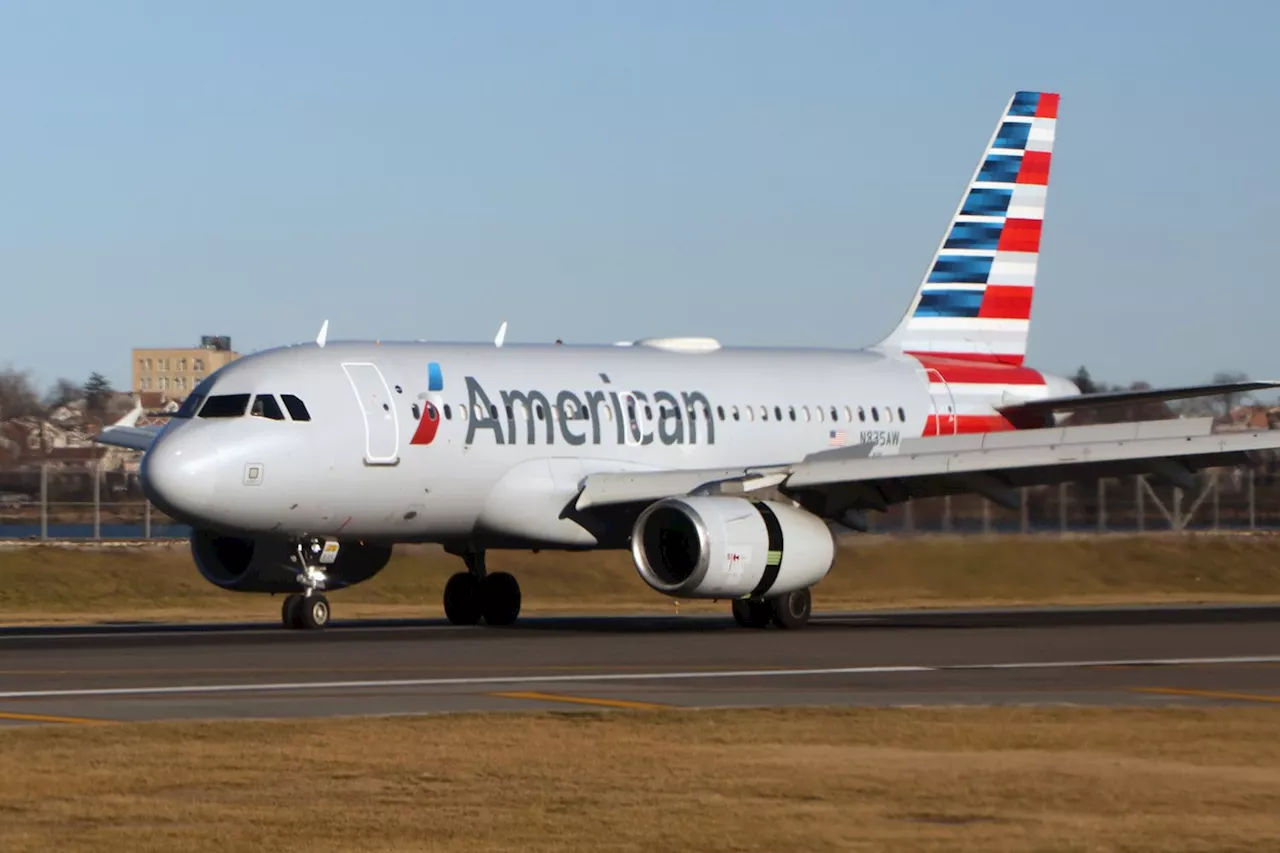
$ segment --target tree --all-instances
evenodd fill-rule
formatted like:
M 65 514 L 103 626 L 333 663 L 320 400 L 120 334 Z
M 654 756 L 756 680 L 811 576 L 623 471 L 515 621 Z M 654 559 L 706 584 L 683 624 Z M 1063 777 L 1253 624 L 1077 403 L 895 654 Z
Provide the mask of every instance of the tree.
M 22 417 L 31 417 L 41 414 L 43 409 L 37 393 L 27 372 L 7 368 L 0 371 L 0 419 L 8 419 Z
M 1086 367 L 1082 365 L 1071 379 L 1079 389 L 1082 395 L 1092 394 L 1097 392 L 1097 387 Z
M 85 400 L 86 414 L 103 415 L 110 400 L 113 390 L 111 384 L 102 374 L 94 371 L 86 382 L 83 390 Z
M 71 380 L 60 377 L 45 396 L 45 403 L 51 409 L 71 403 L 84 397 L 84 389 Z
M 1252 403 L 1251 397 L 1246 392 L 1230 391 L 1212 398 L 1218 409 L 1220 415 L 1229 416 L 1235 407 Z M 1244 382 L 1248 381 L 1247 373 L 1236 371 L 1218 371 L 1213 375 L 1212 384 L 1227 384 Z

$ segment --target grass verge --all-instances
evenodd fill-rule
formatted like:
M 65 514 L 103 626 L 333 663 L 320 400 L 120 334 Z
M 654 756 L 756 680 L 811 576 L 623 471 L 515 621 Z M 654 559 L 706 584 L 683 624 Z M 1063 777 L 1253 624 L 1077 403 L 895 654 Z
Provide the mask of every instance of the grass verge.
M 746 851 L 765 850 L 1132 851 L 1251 850 L 1280 848 L 1280 716 L 1273 710 L 983 709 L 971 708 L 470 715 L 352 720 L 158 724 L 0 730 L 0 849 L 10 853 L 54 850 L 102 853 L 186 850 L 360 851 Z
M 867 536 L 841 548 L 832 573 L 814 589 L 817 609 L 1004 605 L 1280 601 L 1280 536 L 1113 536 L 1091 537 L 929 537 L 907 540 Z M 0 550 L 0 623 L 143 620 L 276 619 L 280 598 L 224 592 L 199 577 L 185 544 L 134 548 L 22 547 Z M 626 552 L 566 553 L 494 552 L 489 567 L 514 572 L 521 580 L 527 613 L 620 612 L 673 612 L 677 605 L 642 584 Z M 433 546 L 400 548 L 388 567 L 372 581 L 332 595 L 338 616 L 440 616 L 443 584 L 462 564 Z M 678 612 L 723 612 L 724 603 L 681 601 Z

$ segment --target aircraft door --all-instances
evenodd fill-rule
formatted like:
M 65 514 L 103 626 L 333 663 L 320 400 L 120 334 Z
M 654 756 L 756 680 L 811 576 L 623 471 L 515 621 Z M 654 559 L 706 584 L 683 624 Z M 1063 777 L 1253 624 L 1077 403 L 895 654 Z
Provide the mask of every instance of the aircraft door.
M 927 385 L 935 428 L 932 432 L 926 424 L 924 435 L 952 435 L 958 432 L 958 420 L 954 395 L 951 388 L 939 371 L 933 367 L 919 370 Z
M 364 425 L 364 462 L 369 465 L 394 465 L 398 463 L 399 425 L 393 396 L 382 373 L 374 363 L 343 363 L 343 368 L 352 387 L 360 407 Z

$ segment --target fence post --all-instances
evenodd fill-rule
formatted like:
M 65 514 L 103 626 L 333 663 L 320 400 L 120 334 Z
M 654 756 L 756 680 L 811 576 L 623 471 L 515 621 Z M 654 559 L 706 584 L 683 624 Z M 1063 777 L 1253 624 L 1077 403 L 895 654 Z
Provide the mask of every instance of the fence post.
M 1213 490 L 1213 528 L 1216 533 L 1220 528 L 1220 522 L 1219 471 L 1215 469 L 1211 478 L 1211 487 Z
M 903 518 L 903 528 L 905 533 L 912 534 L 915 532 L 914 516 L 914 506 L 913 501 L 909 499 L 904 503 Z
M 982 501 L 982 515 L 983 531 L 985 535 L 990 535 L 992 531 L 991 526 L 992 521 L 991 516 L 991 502 L 984 498 Z
M 1172 527 L 1175 532 L 1183 532 L 1186 520 L 1182 513 L 1182 506 L 1183 490 L 1175 486 L 1174 490 L 1172 510 Z
M 1067 504 L 1067 484 L 1065 481 L 1059 484 L 1059 510 L 1060 534 L 1065 535 L 1068 529 Z
M 1100 533 L 1106 532 L 1107 528 L 1106 501 L 1105 479 L 1099 478 L 1097 485 L 1097 499 L 1098 503 L 1097 520 L 1097 531 Z
M 1024 486 L 1019 490 L 1020 502 L 1020 521 L 1021 531 L 1024 535 L 1030 532 L 1029 515 L 1029 509 L 1027 500 L 1028 492 L 1028 488 Z
M 1256 529 L 1256 499 L 1255 485 L 1256 469 L 1250 468 L 1248 474 L 1248 507 L 1249 529 Z
M 148 499 L 144 503 L 144 539 L 151 539 L 152 535 L 151 510 L 151 505 Z
M 40 472 L 40 537 L 41 541 L 47 541 L 48 537 L 48 462 L 46 461 L 41 463 Z
M 101 537 L 101 501 L 100 497 L 101 479 L 101 468 L 100 461 L 95 460 L 91 465 L 93 485 L 93 539 L 98 541 Z
M 1145 526 L 1144 492 L 1142 475 L 1135 475 L 1136 507 L 1135 511 L 1136 519 L 1136 528 L 1139 533 L 1144 532 Z

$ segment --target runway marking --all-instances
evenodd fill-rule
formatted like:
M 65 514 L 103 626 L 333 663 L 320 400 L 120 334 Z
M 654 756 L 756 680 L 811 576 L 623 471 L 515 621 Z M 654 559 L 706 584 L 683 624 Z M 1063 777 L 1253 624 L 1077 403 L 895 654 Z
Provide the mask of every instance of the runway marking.
M 15 712 L 0 712 L 0 720 L 6 720 L 26 722 L 63 723 L 69 724 L 94 725 L 109 724 L 110 720 L 52 715 L 19 713 Z
M 1185 666 L 1280 662 L 1280 656 L 1249 656 L 1243 657 L 1189 658 L 962 664 L 845 667 L 837 668 L 651 672 L 629 673 L 621 672 L 530 676 L 526 675 L 313 682 L 290 682 L 200 685 L 171 685 L 146 687 L 61 689 L 0 692 L 0 700 L 51 698 L 273 692 L 330 690 L 348 690 L 512 684 L 574 683 L 786 677 L 849 675 L 878 675 L 912 673 L 1095 668 L 1111 666 Z
M 606 707 L 643 710 L 670 709 L 677 706 L 667 704 L 615 699 L 585 697 L 562 694 L 557 694 L 534 691 L 517 691 L 515 692 L 498 692 L 487 694 L 493 697 L 577 704 Z
M 1280 704 L 1280 696 L 1242 693 L 1227 691 L 1175 688 L 1142 687 L 1132 689 L 1136 692 L 1161 695 L 1184 696 L 1202 698 L 1271 703 Z

